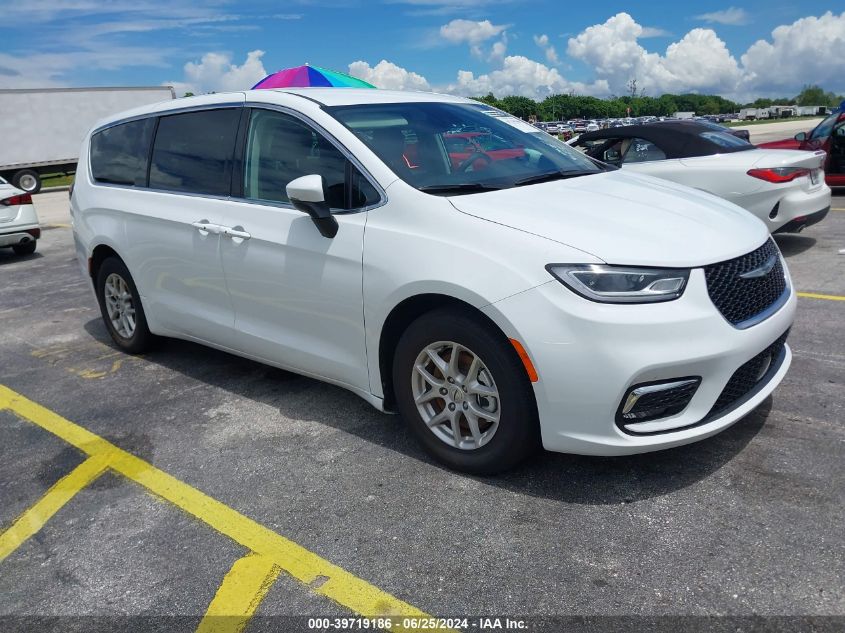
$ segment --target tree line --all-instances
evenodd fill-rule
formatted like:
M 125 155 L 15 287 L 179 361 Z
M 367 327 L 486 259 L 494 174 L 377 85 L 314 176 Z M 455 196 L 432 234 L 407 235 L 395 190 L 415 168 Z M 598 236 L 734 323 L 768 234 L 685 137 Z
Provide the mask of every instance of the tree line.
M 553 121 L 580 118 L 592 119 L 649 116 L 667 116 L 677 112 L 691 111 L 698 115 L 735 113 L 744 107 L 769 107 L 773 105 L 803 105 L 838 106 L 845 97 L 824 90 L 818 86 L 805 86 L 799 95 L 792 98 L 760 99 L 748 104 L 741 104 L 717 95 L 685 94 L 664 94 L 659 97 L 639 95 L 614 96 L 606 99 L 572 94 L 562 94 L 552 95 L 539 102 L 524 96 L 507 96 L 500 99 L 492 94 L 474 98 L 524 119 L 535 117 L 543 121 Z

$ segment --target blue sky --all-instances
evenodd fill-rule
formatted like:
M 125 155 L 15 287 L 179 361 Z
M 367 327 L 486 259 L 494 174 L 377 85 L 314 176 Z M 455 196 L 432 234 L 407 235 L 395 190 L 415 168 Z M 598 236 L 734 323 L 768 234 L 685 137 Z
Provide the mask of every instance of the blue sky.
M 818 83 L 829 90 L 845 92 L 845 14 L 840 3 L 821 1 L 810 3 L 776 0 L 732 3 L 704 1 L 691 4 L 674 1 L 571 3 L 537 0 L 304 0 L 242 3 L 213 0 L 154 2 L 147 0 L 28 0 L 3 9 L 7 18 L 0 55 L 0 87 L 176 84 L 178 90 L 204 91 L 247 88 L 263 73 L 307 62 L 349 72 L 390 88 L 428 88 L 466 94 L 492 90 L 501 96 L 511 92 L 540 98 L 551 92 L 576 92 L 604 96 L 622 93 L 632 77 L 646 94 L 685 90 L 719 93 L 735 97 L 794 95 L 806 83 Z

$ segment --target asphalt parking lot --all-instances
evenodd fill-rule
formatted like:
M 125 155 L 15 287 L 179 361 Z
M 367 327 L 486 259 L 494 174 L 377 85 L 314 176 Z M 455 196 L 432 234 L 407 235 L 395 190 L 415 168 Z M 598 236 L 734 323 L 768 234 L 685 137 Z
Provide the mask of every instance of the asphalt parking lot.
M 829 217 L 799 235 L 778 236 L 801 298 L 790 340 L 795 360 L 782 386 L 757 411 L 716 437 L 679 449 L 633 457 L 600 459 L 546 453 L 509 475 L 483 479 L 452 473 L 429 461 L 396 416 L 383 415 L 344 390 L 189 343 L 170 340 L 143 358 L 126 356 L 112 346 L 87 283 L 76 264 L 70 227 L 58 221 L 45 231 L 36 255 L 20 258 L 0 249 L 0 614 L 5 630 L 28 630 L 37 615 L 40 627 L 87 630 L 101 626 L 131 630 L 191 630 L 213 625 L 219 630 L 308 630 L 307 620 L 271 616 L 342 616 L 408 613 L 441 616 L 840 616 L 814 621 L 815 630 L 841 630 L 845 623 L 845 334 L 845 195 L 837 194 Z M 202 620 L 206 613 L 242 614 L 232 620 Z

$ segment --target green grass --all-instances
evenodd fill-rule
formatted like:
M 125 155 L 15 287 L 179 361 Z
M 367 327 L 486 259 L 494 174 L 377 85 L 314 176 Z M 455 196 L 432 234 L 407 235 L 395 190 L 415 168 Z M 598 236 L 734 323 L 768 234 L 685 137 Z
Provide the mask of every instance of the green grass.
M 729 127 L 735 127 L 751 125 L 757 125 L 778 122 L 801 121 L 821 118 L 819 115 L 810 115 L 812 116 L 792 117 L 784 118 L 766 119 L 739 121 L 728 122 L 721 124 Z
M 72 182 L 74 177 L 73 175 L 57 174 L 44 174 L 42 177 L 42 188 L 65 186 L 69 186 Z

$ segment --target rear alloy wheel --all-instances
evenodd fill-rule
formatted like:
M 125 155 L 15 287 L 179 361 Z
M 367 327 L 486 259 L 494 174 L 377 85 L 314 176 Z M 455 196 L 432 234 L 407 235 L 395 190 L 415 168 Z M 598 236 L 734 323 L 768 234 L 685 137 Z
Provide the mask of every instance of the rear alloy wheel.
M 510 469 L 539 448 L 539 428 L 533 393 L 525 368 L 507 339 L 492 325 L 466 311 L 455 309 L 438 309 L 420 317 L 409 326 L 400 339 L 395 352 L 393 371 L 393 383 L 398 408 L 415 435 L 430 454 L 451 468 L 474 474 L 492 474 Z
M 144 312 L 137 289 L 127 268 L 121 260 L 111 257 L 102 263 L 97 276 L 97 294 L 104 322 L 114 342 L 123 350 L 133 354 L 147 351 L 156 338 L 148 329 Z

